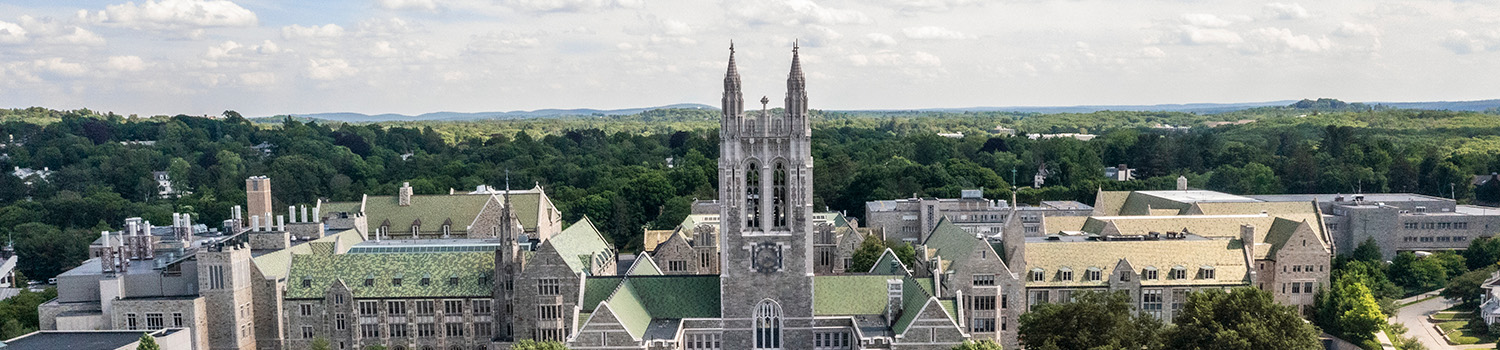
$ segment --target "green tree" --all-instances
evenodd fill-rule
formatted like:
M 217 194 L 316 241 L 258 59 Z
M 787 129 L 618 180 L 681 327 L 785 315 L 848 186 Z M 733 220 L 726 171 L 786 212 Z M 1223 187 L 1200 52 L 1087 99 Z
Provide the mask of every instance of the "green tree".
M 1175 319 L 1176 326 L 1166 331 L 1163 338 L 1167 349 L 1313 349 L 1321 347 L 1316 328 L 1302 320 L 1295 307 L 1282 305 L 1274 301 L 1270 293 L 1256 288 L 1237 288 L 1228 292 L 1217 289 L 1209 289 L 1191 294 L 1181 313 Z
M 1208 182 L 1208 188 L 1231 193 L 1250 195 L 1255 194 L 1268 194 L 1281 193 L 1281 181 L 1270 167 L 1259 163 L 1251 162 L 1242 167 L 1236 167 L 1228 165 L 1223 165 L 1216 169 Z
M 1163 328 L 1163 322 L 1155 317 L 1136 312 L 1130 297 L 1126 292 L 1074 292 L 1074 301 L 1060 304 L 1037 304 L 1021 317 L 1018 331 L 1025 347 L 1029 349 L 1046 350 L 1081 349 L 1158 349 L 1161 344 L 1159 335 Z
M 1470 270 L 1476 270 L 1493 265 L 1500 261 L 1500 239 L 1496 239 L 1488 237 L 1482 237 L 1471 241 L 1469 247 L 1462 254 L 1465 259 L 1465 263 Z
M 1357 274 L 1346 274 L 1335 280 L 1331 289 L 1320 289 L 1314 297 L 1314 322 L 1328 332 L 1359 343 L 1372 340 L 1376 331 L 1384 324 L 1386 318 L 1370 291 L 1362 282 L 1362 277 Z
M 1357 248 L 1348 256 L 1355 261 L 1377 262 L 1376 263 L 1383 261 L 1381 252 L 1378 244 L 1373 237 L 1372 237 L 1359 244 Z
M 154 337 L 149 334 L 145 334 L 143 333 L 139 340 L 136 350 L 161 350 L 160 346 L 156 342 Z
M 331 345 L 328 339 L 321 337 L 315 337 L 312 342 L 309 349 L 312 350 L 331 350 Z
M 878 236 L 871 235 L 867 235 L 865 239 L 852 255 L 850 266 L 847 271 L 854 272 L 866 272 L 870 270 L 877 261 L 886 248 Z
M 990 340 L 986 340 L 974 341 L 966 340 L 959 345 L 953 347 L 952 350 L 1003 350 L 1002 346 Z
M 559 342 L 551 341 L 542 342 L 529 339 L 524 339 L 513 344 L 510 348 L 512 350 L 567 350 L 568 348 Z
M 1473 306 L 1477 305 L 1478 300 L 1485 291 L 1482 287 L 1483 283 L 1491 277 L 1495 270 L 1494 266 L 1468 272 L 1454 278 L 1448 282 L 1445 289 L 1439 294 L 1447 299 L 1458 300 L 1467 305 Z

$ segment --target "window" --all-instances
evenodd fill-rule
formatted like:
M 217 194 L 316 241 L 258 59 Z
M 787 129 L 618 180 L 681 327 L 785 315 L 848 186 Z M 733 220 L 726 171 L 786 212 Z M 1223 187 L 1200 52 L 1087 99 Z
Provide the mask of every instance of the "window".
M 485 299 L 478 299 L 472 301 L 473 307 L 473 312 L 476 314 L 488 314 L 492 312 L 491 304 L 491 300 Z
M 1307 293 L 1314 293 L 1314 283 L 1312 282 L 1303 282 L 1304 290 Z
M 1141 275 L 1143 280 L 1158 280 L 1158 270 L 1153 267 L 1148 267 L 1143 270 Z
M 1327 230 L 1332 231 L 1338 230 L 1339 225 L 1337 224 L 1339 223 L 1327 223 L 1326 226 Z
M 850 347 L 850 337 L 849 333 L 843 332 L 816 332 L 814 340 L 814 349 L 822 350 L 847 349 Z
M 463 300 L 446 300 L 444 304 L 445 306 L 445 314 L 461 314 L 463 311 Z
M 341 294 L 336 294 L 335 296 L 334 294 L 335 304 L 341 305 L 344 304 L 344 296 Z
M 1029 281 L 1044 281 L 1045 277 L 1044 270 L 1040 269 L 1032 269 L 1029 275 Z
M 453 286 L 455 286 L 459 284 L 459 277 L 455 276 L 451 276 L 448 280 L 448 285 Z
M 1169 278 L 1176 280 L 1186 279 L 1185 270 L 1187 270 L 1183 267 L 1179 266 L 1172 269 L 1169 274 Z
M 747 166 L 745 189 L 746 196 L 745 197 L 746 203 L 745 216 L 746 220 L 745 227 L 751 229 L 760 228 L 761 211 L 760 208 L 760 193 L 761 189 L 760 170 L 757 164 L 750 162 Z
M 1086 272 L 1085 277 L 1085 281 L 1097 281 L 1102 280 L 1102 269 L 1094 268 L 1090 267 Z
M 684 348 L 696 350 L 715 350 L 721 348 L 720 337 L 721 335 L 717 333 L 697 333 L 695 334 L 687 334 L 684 336 L 685 340 Z
M 996 303 L 995 296 L 972 296 L 973 310 L 995 310 Z
M 773 182 L 774 227 L 779 228 L 785 228 L 787 225 L 788 208 L 787 195 L 787 172 L 783 163 L 778 163 L 775 168 Z
M 1188 297 L 1188 290 L 1184 288 L 1172 289 L 1172 309 L 1174 312 L 1181 310 Z
M 1418 224 L 1413 222 L 1408 222 L 1403 224 L 1403 229 L 1413 230 L 1418 228 Z
M 301 334 L 303 339 L 310 339 L 314 337 L 313 326 L 301 326 Z
M 1028 305 L 1033 305 L 1048 303 L 1049 301 L 1049 291 L 1045 290 L 1037 290 L 1029 292 L 1030 296 Z
M 1455 222 L 1457 223 L 1453 223 L 1452 229 L 1458 229 L 1462 230 L 1464 229 L 1468 229 L 1468 223 L 1466 222 Z
M 762 300 L 757 306 L 754 314 L 755 344 L 755 349 L 781 349 L 781 323 L 779 306 L 770 300 Z
M 995 318 L 973 318 L 971 325 L 971 332 L 995 332 Z
M 832 251 L 824 250 L 819 251 L 819 257 L 818 264 L 821 266 L 831 266 L 834 260 Z
M 374 284 L 374 277 L 372 276 L 367 276 L 363 282 L 363 286 L 368 287 L 372 287 Z
M 1145 313 L 1153 316 L 1159 319 L 1163 318 L 1162 309 L 1162 289 L 1144 289 L 1142 292 L 1141 308 Z
M 1215 269 L 1211 266 L 1204 266 L 1200 268 L 1200 277 L 1203 279 L 1215 279 Z
M 995 275 L 991 274 L 977 274 L 973 275 L 973 279 L 972 286 L 995 286 Z
M 538 313 L 537 315 L 538 319 L 547 320 L 558 319 L 561 315 L 561 305 L 538 305 Z
M 474 324 L 474 336 L 480 338 L 490 338 L 493 333 L 492 325 L 488 322 L 478 322 Z
M 1436 225 L 1436 223 L 1428 222 L 1424 223 L 1421 223 L 1422 230 L 1423 229 L 1435 229 Z
M 376 338 L 380 337 L 380 324 L 362 324 L 360 328 L 361 328 L 361 336 L 367 338 Z
M 538 283 L 538 295 L 559 295 L 560 293 L 559 279 L 540 279 Z
M 304 277 L 301 281 L 301 286 L 304 288 L 310 288 L 312 283 L 312 279 L 308 277 Z
M 378 312 L 378 303 L 375 301 L 360 301 L 359 304 L 360 316 L 375 316 Z
M 1291 293 L 1294 294 L 1300 294 L 1301 292 L 1301 284 L 1299 283 L 1291 283 Z
M 130 314 L 126 314 L 126 329 L 131 330 L 135 330 L 139 329 L 137 315 L 133 313 L 128 313 Z
M 706 268 L 710 266 L 711 254 L 708 252 L 701 252 L 700 255 L 700 267 Z
M 426 338 L 435 336 L 435 324 L 431 323 L 417 323 L 417 329 L 418 337 Z
M 301 316 L 310 316 L 312 313 L 312 305 L 310 304 L 300 304 L 299 307 Z
M 446 335 L 450 337 L 462 337 L 464 334 L 465 325 L 461 323 L 445 323 Z
M 406 315 L 406 305 L 405 301 L 389 301 L 387 306 L 387 313 L 390 315 Z
M 672 261 L 668 261 L 668 271 L 673 272 L 679 272 L 686 271 L 687 267 L 687 261 L 674 260 Z
M 341 313 L 336 315 L 336 330 L 345 330 L 347 327 L 346 314 Z
M 1437 229 L 1451 229 L 1452 225 L 1451 223 L 1447 222 L 1440 222 L 1442 223 L 1437 223 Z
M 421 300 L 415 302 L 415 313 L 419 315 L 430 315 L 434 313 L 434 301 L 430 300 Z
M 1073 280 L 1073 273 L 1071 269 L 1065 267 L 1065 268 L 1060 269 L 1059 274 L 1059 280 L 1065 281 L 1069 281 Z
M 161 313 L 145 313 L 146 325 L 146 329 L 151 330 L 161 329 L 164 328 L 164 315 Z
M 184 327 L 184 319 L 182 313 L 173 313 L 173 327 L 179 328 Z
M 396 276 L 392 278 L 391 283 L 392 286 L 400 286 L 402 285 L 403 277 L 405 277 L 401 274 L 397 274 Z
M 403 323 L 395 323 L 389 325 L 389 333 L 390 337 L 408 337 L 408 333 L 407 324 Z
M 1071 302 L 1076 301 L 1073 299 L 1072 292 L 1074 291 L 1065 289 L 1058 291 L 1058 300 L 1065 302 Z

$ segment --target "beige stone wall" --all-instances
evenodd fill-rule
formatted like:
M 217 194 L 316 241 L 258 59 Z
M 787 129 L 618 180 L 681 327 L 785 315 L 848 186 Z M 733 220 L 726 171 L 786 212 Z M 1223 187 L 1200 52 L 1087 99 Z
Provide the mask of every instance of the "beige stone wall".
M 533 339 L 535 331 L 542 328 L 563 329 L 569 332 L 573 331 L 572 327 L 577 324 L 576 318 L 582 291 L 581 285 L 582 279 L 571 270 L 548 242 L 544 243 L 533 258 L 527 262 L 524 270 L 515 279 L 512 292 L 513 312 L 510 319 L 513 325 L 513 335 L 515 339 Z M 555 278 L 559 284 L 560 295 L 539 295 L 540 281 Z M 560 318 L 547 320 L 538 319 L 540 305 L 560 305 Z
M 110 317 L 112 324 L 117 325 L 114 329 L 129 329 L 127 319 L 134 314 L 137 321 L 137 329 L 146 330 L 152 330 L 147 322 L 147 314 L 162 314 L 163 320 L 162 328 L 186 328 L 185 333 L 189 333 L 190 341 L 198 349 L 208 349 L 213 348 L 209 342 L 209 331 L 210 323 L 208 319 L 205 298 L 197 297 L 191 298 L 157 298 L 125 299 L 115 301 Z M 175 314 L 182 314 L 184 323 L 180 325 L 175 324 Z
M 66 312 L 83 313 L 97 313 L 101 312 L 100 305 L 96 302 L 60 303 L 54 300 L 38 305 L 39 321 L 39 330 L 92 330 L 103 329 L 103 318 L 102 313 L 95 317 L 92 323 L 78 321 L 81 317 L 70 317 L 70 320 L 59 320 L 59 315 Z

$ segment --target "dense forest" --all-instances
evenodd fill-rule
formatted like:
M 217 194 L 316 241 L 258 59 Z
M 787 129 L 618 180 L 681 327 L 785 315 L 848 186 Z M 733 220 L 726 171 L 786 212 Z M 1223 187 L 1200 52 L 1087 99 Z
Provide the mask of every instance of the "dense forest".
M 22 259 L 21 271 L 36 280 L 54 276 L 86 258 L 86 246 L 104 229 L 118 229 L 125 217 L 138 216 L 166 224 L 172 212 L 192 212 L 197 223 L 216 223 L 228 217 L 230 206 L 244 203 L 243 179 L 259 174 L 271 177 L 278 207 L 322 200 L 355 201 L 363 194 L 390 195 L 405 181 L 420 194 L 437 194 L 489 185 L 516 187 L 543 186 L 569 220 L 591 216 L 623 252 L 640 249 L 642 227 L 668 229 L 683 219 L 692 200 L 716 197 L 717 111 L 656 110 L 628 116 L 592 116 L 477 122 L 349 124 L 291 118 L 252 121 L 227 110 L 222 119 L 183 116 L 136 118 L 85 110 L 63 111 L 33 108 L 0 110 L 0 169 L 49 169 L 46 179 L 0 176 L 0 233 L 13 240 Z M 1102 112 L 1083 114 L 1049 114 L 898 112 L 866 113 L 814 111 L 815 207 L 862 217 L 865 201 L 920 196 L 957 196 L 961 188 L 983 188 L 990 198 L 1009 198 L 1013 184 L 1022 204 L 1046 200 L 1077 200 L 1091 204 L 1095 190 L 1169 189 L 1181 175 L 1195 187 L 1238 193 L 1307 193 L 1410 192 L 1492 203 L 1500 196 L 1500 182 L 1476 189 L 1470 185 L 1471 175 L 1500 172 L 1500 116 L 1481 113 L 1381 109 L 1349 104 L 1315 103 L 1208 115 L 1150 112 Z M 167 171 L 178 188 L 192 192 L 180 198 L 158 198 L 152 171 Z M 1104 180 L 1102 168 L 1119 164 L 1137 169 L 1138 180 L 1120 182 Z M 1088 132 L 1099 136 L 1089 142 L 1068 138 L 1029 139 L 1024 133 Z M 1043 165 L 1048 172 L 1042 187 L 1032 188 L 1032 177 Z M 991 133 L 997 125 L 1017 129 L 1023 137 Z M 1208 128 L 1204 122 L 1254 120 Z M 962 137 L 944 137 L 936 133 L 963 133 Z

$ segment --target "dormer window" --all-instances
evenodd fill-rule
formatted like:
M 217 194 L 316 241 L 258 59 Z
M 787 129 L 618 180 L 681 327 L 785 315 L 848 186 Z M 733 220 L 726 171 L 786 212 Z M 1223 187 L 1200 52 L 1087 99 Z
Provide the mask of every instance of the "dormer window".
M 453 275 L 449 277 L 448 285 L 453 286 L 455 286 L 459 284 L 459 278 L 457 275 Z
M 446 224 L 441 227 L 442 234 L 447 237 L 450 233 L 450 229 L 451 225 Z
M 397 273 L 392 279 L 391 284 L 394 286 L 401 286 L 404 275 L 405 274 Z
M 304 276 L 302 279 L 301 284 L 303 288 L 310 288 L 312 284 L 312 280 L 310 276 Z
M 430 284 L 431 282 L 430 274 L 424 274 L 424 275 L 418 283 L 422 286 L 426 286 Z
M 415 238 L 418 234 L 419 230 L 419 226 L 417 225 L 412 225 L 411 228 L 411 233 Z
M 367 275 L 364 281 L 363 285 L 366 287 L 372 287 L 374 284 L 374 278 L 373 274 L 369 274 L 371 275 Z
M 1086 270 L 1085 277 L 1085 281 L 1097 281 L 1102 280 L 1102 269 L 1095 267 L 1091 267 Z
M 1073 271 L 1068 267 L 1063 267 L 1059 269 L 1059 280 L 1068 281 L 1073 280 Z
M 1179 280 L 1186 279 L 1185 267 L 1181 266 L 1176 266 L 1172 268 L 1169 274 L 1169 278 L 1175 280 Z
M 1213 266 L 1205 265 L 1200 267 L 1199 273 L 1200 279 L 1216 279 L 1215 273 L 1215 269 Z
M 1142 270 L 1142 280 L 1158 280 L 1158 269 L 1153 266 L 1148 266 Z
M 1030 281 L 1045 281 L 1045 274 L 1043 269 L 1039 268 L 1035 268 L 1030 270 Z

